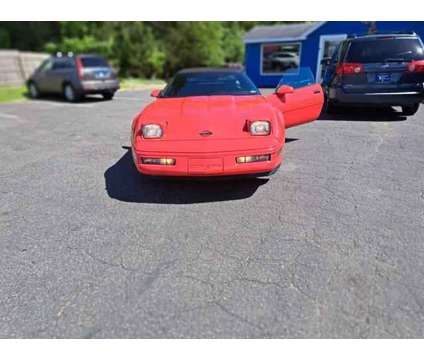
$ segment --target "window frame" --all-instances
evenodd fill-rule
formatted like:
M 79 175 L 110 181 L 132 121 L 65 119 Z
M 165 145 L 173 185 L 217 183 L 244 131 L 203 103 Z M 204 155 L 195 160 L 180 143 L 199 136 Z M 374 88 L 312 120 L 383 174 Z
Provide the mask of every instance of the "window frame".
M 111 67 L 109 63 L 106 58 L 100 55 L 93 55 L 85 56 L 83 55 L 79 57 L 83 67 L 88 68 L 97 68 L 95 67 L 109 68 Z M 84 61 L 87 60 L 89 61 L 94 59 L 97 60 L 101 60 L 102 64 L 101 65 L 91 66 L 92 65 L 88 66 L 87 64 L 84 64 Z
M 299 45 L 299 64 L 296 70 L 296 72 L 293 72 L 294 74 L 299 71 L 299 70 L 301 66 L 302 46 L 303 45 L 301 41 L 294 42 L 286 41 L 278 41 L 280 42 L 262 43 L 261 42 L 260 52 L 260 56 L 259 71 L 261 76 L 280 76 L 284 74 L 286 72 L 278 72 L 268 73 L 263 71 L 264 49 L 265 46 L 279 45 L 283 45 L 287 44 L 292 45 Z
M 41 74 L 52 70 L 53 66 L 53 59 L 49 58 L 47 58 L 39 67 L 37 71 L 37 72 Z

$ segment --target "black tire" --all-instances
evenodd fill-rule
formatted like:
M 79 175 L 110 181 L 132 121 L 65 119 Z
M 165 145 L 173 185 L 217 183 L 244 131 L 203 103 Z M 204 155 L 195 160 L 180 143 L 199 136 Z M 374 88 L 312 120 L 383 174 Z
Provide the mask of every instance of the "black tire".
M 103 93 L 102 95 L 105 101 L 106 100 L 112 100 L 114 96 L 115 93 L 113 92 L 105 92 L 107 93 Z
M 39 98 L 41 95 L 41 94 L 36 84 L 32 81 L 30 82 L 29 82 L 27 87 L 28 89 L 28 93 L 30 97 L 30 98 L 35 99 Z
M 73 84 L 67 83 L 65 83 L 63 87 L 63 96 L 67 102 L 76 102 L 80 101 L 82 97 L 80 93 L 78 93 L 72 85 Z
M 328 90 L 327 88 L 323 88 L 324 90 L 324 103 L 321 112 L 321 114 L 333 114 L 335 111 L 335 107 L 332 101 L 329 99 L 328 94 Z
M 324 106 L 324 112 L 328 114 L 333 114 L 337 112 L 337 106 L 330 100 L 326 97 L 326 98 Z
M 417 112 L 419 108 L 419 104 L 412 104 L 414 105 L 406 106 L 402 106 L 402 115 L 408 116 L 412 116 L 413 115 Z

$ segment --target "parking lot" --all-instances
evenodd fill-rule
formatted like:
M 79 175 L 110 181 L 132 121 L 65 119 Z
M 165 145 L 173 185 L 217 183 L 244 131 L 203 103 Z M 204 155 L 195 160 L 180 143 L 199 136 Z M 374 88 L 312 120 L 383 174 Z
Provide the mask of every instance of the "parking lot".
M 54 99 L 0 105 L 0 244 L 2 251 L 0 266 L 0 337 L 195 337 L 424 337 L 424 108 L 408 119 L 388 113 L 367 114 L 351 111 L 324 117 L 312 124 L 288 130 L 284 164 L 272 178 L 233 181 L 203 182 L 155 180 L 139 176 L 134 170 L 128 148 L 131 121 L 136 112 L 151 101 L 147 91 L 118 93 L 113 101 L 91 99 L 79 104 L 70 104 Z

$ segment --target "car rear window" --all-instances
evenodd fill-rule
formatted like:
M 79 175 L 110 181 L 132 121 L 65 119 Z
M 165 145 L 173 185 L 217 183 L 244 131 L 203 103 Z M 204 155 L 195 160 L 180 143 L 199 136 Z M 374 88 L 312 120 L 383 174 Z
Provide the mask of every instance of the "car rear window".
M 255 95 L 259 94 L 259 91 L 250 79 L 245 74 L 241 73 L 216 72 L 185 73 L 177 74 L 163 92 L 162 97 L 168 98 L 177 97 L 200 96 L 225 95 Z
M 345 62 L 367 63 L 393 61 L 401 61 L 424 60 L 424 54 L 423 47 L 420 41 L 416 38 L 394 39 L 396 38 L 386 38 L 382 39 L 361 41 L 353 41 L 350 46 L 346 57 Z
M 107 67 L 109 66 L 107 62 L 104 58 L 100 57 L 81 57 L 81 60 L 83 67 Z

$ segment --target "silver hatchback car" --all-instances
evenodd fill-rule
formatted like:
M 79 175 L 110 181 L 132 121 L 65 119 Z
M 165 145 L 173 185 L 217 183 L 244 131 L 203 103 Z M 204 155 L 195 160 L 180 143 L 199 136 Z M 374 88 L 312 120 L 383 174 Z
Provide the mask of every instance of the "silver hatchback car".
M 38 67 L 27 81 L 27 86 L 29 94 L 32 98 L 37 98 L 45 94 L 62 94 L 65 99 L 70 102 L 75 102 L 81 100 L 86 94 L 101 94 L 107 100 L 111 100 L 120 86 L 116 73 L 102 56 L 96 55 L 64 55 L 58 54 L 47 59 Z

